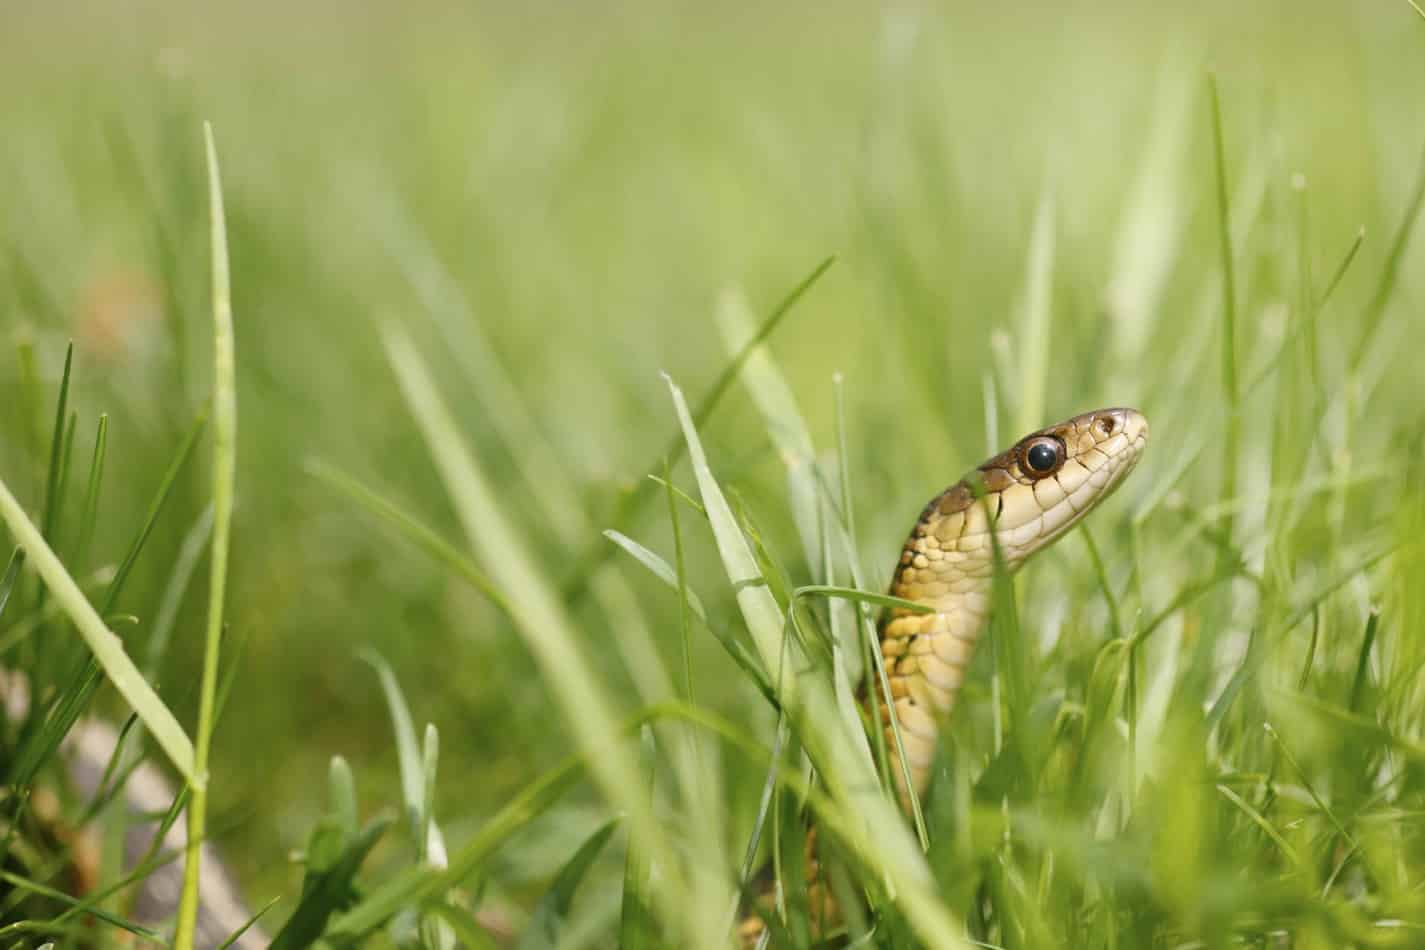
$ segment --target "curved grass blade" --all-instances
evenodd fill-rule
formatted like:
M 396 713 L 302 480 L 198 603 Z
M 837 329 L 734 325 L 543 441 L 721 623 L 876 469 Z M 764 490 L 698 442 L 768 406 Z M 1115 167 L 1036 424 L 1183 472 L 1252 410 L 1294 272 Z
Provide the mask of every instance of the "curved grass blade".
M 548 682 L 553 697 L 590 764 L 598 788 L 612 806 L 626 815 L 631 834 L 662 872 L 655 906 L 667 934 L 681 933 L 687 904 L 684 876 L 671 842 L 645 801 L 637 779 L 637 764 L 622 740 L 610 699 L 594 676 L 583 643 L 557 594 L 508 520 L 490 481 L 469 451 L 423 360 L 403 332 L 391 325 L 385 335 L 387 353 L 404 398 L 423 435 L 471 544 L 489 567 L 496 583 L 507 592 L 514 622 Z M 713 946 L 710 934 L 684 934 L 697 945 Z
M 679 590 L 681 585 L 676 571 L 661 557 L 643 545 L 617 530 L 609 529 L 603 532 L 604 536 L 624 550 L 656 576 L 660 580 L 675 590 Z M 692 590 L 684 588 L 687 606 L 700 621 L 707 622 L 707 613 L 699 597 Z
M 37 894 L 73 907 L 81 902 L 77 899 L 64 892 L 8 871 L 0 870 L 0 879 L 15 888 Z M 161 938 L 155 931 L 91 905 L 86 911 L 96 918 L 115 927 L 146 939 L 157 941 Z
M 815 669 L 796 641 L 783 635 L 783 615 L 770 591 L 745 536 L 709 466 L 693 420 L 679 387 L 669 378 L 667 382 L 688 448 L 689 457 L 727 574 L 748 627 L 766 668 L 773 671 L 785 669 L 793 674 L 777 678 L 779 693 L 797 736 L 807 748 L 835 804 L 830 810 L 855 817 L 840 825 L 848 843 L 861 859 L 884 875 L 922 941 L 930 947 L 961 947 L 960 928 L 932 891 L 931 879 L 924 857 L 891 803 L 884 797 L 865 742 L 858 746 L 846 731 L 826 670 Z
M 657 578 L 676 590 L 681 589 L 688 600 L 690 610 L 716 639 L 728 654 L 749 676 L 762 694 L 774 705 L 779 703 L 767 674 L 760 662 L 736 636 L 709 621 L 699 597 L 684 584 L 680 584 L 675 570 L 659 555 L 618 531 L 610 529 L 603 534 L 652 572 Z
M 902 609 L 917 613 L 933 613 L 936 608 L 921 602 L 912 601 L 885 594 L 880 594 L 853 588 L 825 585 L 806 585 L 793 590 L 793 599 L 814 596 L 832 598 L 890 608 Z
M 438 562 L 442 563 L 507 614 L 511 612 L 505 596 L 471 560 L 437 533 L 397 506 L 353 478 L 325 463 L 316 459 L 307 461 L 307 472 L 337 489 L 393 527 L 402 535 Z
M 220 945 L 216 950 L 226 950 L 234 945 L 264 916 L 281 901 L 281 897 L 274 897 L 253 914 Z
M 175 767 L 190 783 L 197 780 L 193 745 L 171 712 L 144 678 L 125 651 L 122 642 L 106 625 L 4 483 L 0 479 L 0 517 L 6 522 L 13 536 L 26 551 L 39 574 L 92 652 L 93 656 L 120 694 L 144 723 Z
M 700 427 L 706 422 L 757 347 L 768 338 L 794 306 L 820 279 L 835 262 L 835 256 L 828 256 L 784 298 L 778 304 L 719 375 L 692 415 L 696 425 Z M 566 600 L 575 601 L 586 588 L 594 572 L 608 556 L 608 548 L 596 544 L 579 561 L 563 591 Z M 612 521 L 614 528 L 623 528 L 650 497 L 650 489 L 646 480 L 642 480 L 621 500 Z M 671 466 L 681 459 L 686 446 L 682 434 L 676 433 L 670 438 L 667 448 L 658 457 Z M 645 471 L 661 470 L 661 464 L 646 466 Z
M 356 655 L 376 672 L 387 704 L 395 738 L 403 803 L 414 840 L 419 841 L 418 827 L 424 800 L 422 773 L 422 759 L 411 714 L 393 670 L 381 655 L 373 649 L 361 649 Z

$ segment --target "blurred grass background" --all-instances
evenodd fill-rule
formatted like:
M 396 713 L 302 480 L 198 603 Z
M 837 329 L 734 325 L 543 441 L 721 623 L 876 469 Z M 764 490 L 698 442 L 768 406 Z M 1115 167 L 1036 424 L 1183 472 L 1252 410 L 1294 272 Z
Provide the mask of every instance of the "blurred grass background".
M 655 464 L 677 427 L 658 371 L 666 369 L 696 398 L 730 358 L 714 316 L 721 293 L 739 288 L 762 315 L 828 254 L 838 262 L 780 326 L 770 344 L 822 447 L 833 443 L 833 372 L 844 373 L 863 563 L 878 589 L 922 502 L 1018 433 L 1023 390 L 1038 386 L 1046 415 L 1036 425 L 1104 404 L 1142 408 L 1154 425 L 1149 457 L 1094 532 L 1116 578 L 1131 570 L 1147 614 L 1218 555 L 1172 506 L 1229 505 L 1248 564 L 1280 574 L 1280 593 L 1308 592 L 1420 507 L 1424 241 L 1407 244 L 1373 323 L 1394 240 L 1422 170 L 1425 21 L 1402 3 L 5 6 L 0 34 L 0 339 L 7 354 L 32 343 L 42 378 L 56 386 L 67 339 L 75 343 L 81 448 L 99 411 L 111 413 L 111 451 L 95 559 L 115 558 L 210 385 L 201 118 L 214 124 L 223 161 L 236 308 L 241 435 L 229 623 L 245 640 L 243 666 L 215 744 L 215 805 L 234 827 L 224 843 L 255 895 L 291 889 L 287 862 L 321 808 L 328 757 L 353 761 L 364 802 L 396 800 L 390 722 L 371 671 L 355 651 L 373 646 L 392 663 L 418 718 L 443 730 L 439 812 L 454 838 L 572 747 L 531 658 L 506 620 L 467 587 L 303 470 L 319 458 L 375 487 L 463 546 L 452 510 L 387 367 L 378 328 L 405 323 L 434 366 L 507 511 L 557 581 L 610 525 L 619 497 Z M 1246 395 L 1237 498 L 1223 499 L 1220 448 L 1226 397 L 1219 381 L 1222 290 L 1208 85 L 1210 66 L 1221 96 L 1242 379 L 1254 379 L 1308 310 L 1364 228 L 1359 254 L 1321 315 L 1312 365 Z M 578 628 L 615 694 L 648 693 L 610 644 L 650 636 L 668 669 L 679 669 L 676 601 L 620 554 L 577 607 Z M 724 481 L 756 516 L 795 575 L 802 560 L 784 500 L 784 474 L 762 422 L 735 388 L 703 431 Z M 25 404 L 20 363 L 0 358 L 0 462 L 8 482 L 37 505 L 50 407 Z M 1019 588 L 1024 622 L 1051 643 L 1093 578 L 1075 539 L 1030 571 Z M 505 855 L 507 886 L 544 875 L 598 820 L 592 793 L 579 793 Z M 124 600 L 142 618 L 206 500 L 202 467 L 188 474 Z M 164 695 L 192 722 L 203 598 L 190 596 L 166 670 Z M 709 638 L 694 642 L 699 701 L 730 711 L 756 705 L 735 667 Z M 1029 380 L 1021 327 L 1036 286 L 1049 304 L 1048 365 Z M 1210 619 L 1225 655 L 1241 654 L 1246 592 L 1221 591 Z M 727 584 L 709 543 L 690 541 L 689 572 L 703 598 L 729 608 Z M 1269 493 L 1309 471 L 1337 486 L 1318 494 L 1271 496 L 1295 512 L 1266 534 Z M 1389 587 L 1362 579 L 1335 607 L 1356 632 Z M 667 555 L 671 538 L 661 500 L 621 527 Z M 730 761 L 728 794 L 741 814 L 761 776 Z M 1402 569 L 1404 604 L 1385 629 L 1419 638 Z M 1193 638 L 1192 615 L 1172 619 L 1175 635 Z

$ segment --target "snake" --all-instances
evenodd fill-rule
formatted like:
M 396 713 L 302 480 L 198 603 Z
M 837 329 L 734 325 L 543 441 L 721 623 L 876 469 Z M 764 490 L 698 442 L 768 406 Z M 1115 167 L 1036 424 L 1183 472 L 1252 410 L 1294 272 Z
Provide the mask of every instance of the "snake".
M 1107 408 L 1081 414 L 1023 436 L 1012 447 L 987 460 L 925 505 L 903 546 L 890 585 L 890 594 L 930 610 L 894 607 L 884 612 L 877 628 L 889 697 L 872 671 L 871 680 L 899 797 L 905 810 L 910 810 L 909 796 L 923 797 L 930 782 L 939 734 L 954 706 L 990 613 L 997 558 L 1003 571 L 1011 574 L 1078 524 L 1117 488 L 1138 463 L 1150 435 L 1147 420 L 1139 411 L 1126 408 Z M 767 930 L 757 910 L 748 915 L 739 929 L 743 944 L 755 945 Z M 820 876 L 813 828 L 808 840 L 808 879 Z M 822 891 L 818 916 L 825 920 L 835 915 L 824 887 Z M 905 768 L 898 767 L 899 749 L 904 751 Z

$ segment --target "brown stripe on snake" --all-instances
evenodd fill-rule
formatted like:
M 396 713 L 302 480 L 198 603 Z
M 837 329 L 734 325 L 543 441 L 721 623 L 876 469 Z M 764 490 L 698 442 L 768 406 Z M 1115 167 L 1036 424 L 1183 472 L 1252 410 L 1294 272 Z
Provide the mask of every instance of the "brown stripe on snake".
M 1110 408 L 1083 414 L 1025 436 L 1010 449 L 988 460 L 926 505 L 904 546 L 889 593 L 935 608 L 929 614 L 894 608 L 882 618 L 879 634 L 891 695 L 915 795 L 923 795 L 929 779 L 941 723 L 952 710 L 989 612 L 996 542 L 1008 572 L 1016 571 L 1030 556 L 1050 545 L 1113 492 L 1138 461 L 1148 437 L 1148 421 L 1134 409 Z M 889 707 L 878 684 L 874 692 L 902 804 L 908 805 L 902 769 L 898 767 Z M 739 929 L 744 944 L 753 945 L 766 935 L 762 922 L 754 913 Z M 822 882 L 812 882 L 813 906 L 834 914 Z M 815 834 L 808 839 L 808 868 L 816 875 Z M 977 488 L 984 493 L 984 502 L 976 501 Z

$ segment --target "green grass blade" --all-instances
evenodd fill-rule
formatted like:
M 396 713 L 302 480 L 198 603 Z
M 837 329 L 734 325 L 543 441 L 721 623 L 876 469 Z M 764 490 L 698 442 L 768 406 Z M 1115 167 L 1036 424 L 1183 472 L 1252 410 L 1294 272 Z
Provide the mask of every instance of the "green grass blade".
M 364 861 L 390 823 L 389 819 L 378 819 L 368 824 L 343 850 L 331 866 L 314 875 L 298 906 L 270 944 L 270 950 L 298 950 L 309 947 L 325 934 L 329 937 L 326 924 L 331 916 L 350 904 L 354 890 L 355 877 Z
M 706 622 L 706 615 L 699 604 L 694 608 L 696 598 L 688 587 L 685 553 L 681 520 L 678 508 L 678 500 L 672 489 L 672 478 L 671 467 L 664 462 L 665 494 L 674 544 L 674 555 L 675 559 L 673 584 L 678 594 L 680 644 L 682 651 L 684 682 L 684 698 L 690 703 L 696 703 L 692 663 L 692 638 L 690 613 L 695 612 Z M 643 563 L 657 573 L 656 561 Z M 606 533 L 607 537 L 618 542 L 613 535 Z M 640 556 L 636 550 L 629 550 L 636 557 Z
M 422 775 L 422 759 L 410 711 L 393 670 L 381 655 L 374 650 L 363 649 L 358 651 L 358 657 L 371 666 L 377 675 L 386 701 L 395 739 L 404 809 L 413 839 L 420 848 L 420 819 L 425 798 Z
M 630 844 L 626 850 L 618 943 L 621 950 L 654 950 L 658 947 L 656 922 L 650 910 L 651 893 L 653 884 L 653 868 L 641 851 Z M 658 751 L 654 734 L 650 726 L 644 725 L 641 730 L 641 759 L 644 773 L 647 777 L 647 791 L 650 809 L 652 805 L 656 779 Z
M 717 639 L 726 652 L 752 679 L 762 693 L 775 703 L 776 699 L 767 672 L 761 666 L 760 660 L 750 652 L 742 641 L 708 620 L 705 609 L 696 594 L 684 584 L 680 584 L 675 570 L 659 555 L 619 532 L 609 529 L 605 535 L 653 573 L 655 577 L 675 590 L 682 589 L 683 593 L 689 600 L 689 609 Z
M 1350 712 L 1355 713 L 1359 710 L 1368 678 L 1370 655 L 1376 638 L 1380 617 L 1379 610 L 1372 610 L 1368 617 L 1357 662 L 1347 707 Z
M 423 796 L 418 829 L 420 845 L 418 857 L 424 863 L 439 867 L 445 867 L 446 857 L 443 839 L 435 820 L 434 813 L 435 792 L 438 768 L 439 748 L 439 733 L 435 725 L 427 723 L 422 746 L 421 772 Z
M 555 700 L 589 762 L 596 784 L 612 806 L 626 813 L 631 835 L 663 871 L 656 909 L 669 935 L 680 933 L 686 908 L 685 889 L 679 864 L 666 834 L 647 807 L 637 779 L 636 761 L 622 742 L 609 698 L 595 679 L 578 636 L 558 597 L 513 529 L 490 483 L 468 450 L 423 361 L 405 334 L 390 326 L 386 334 L 387 354 L 410 410 L 421 429 L 470 542 L 488 564 L 495 582 L 507 593 L 515 624 L 539 665 Z M 684 935 L 697 946 L 710 939 L 707 935 Z
M 857 829 L 848 842 L 866 862 L 885 873 L 922 940 L 931 947 L 960 947 L 959 928 L 930 890 L 929 873 L 923 858 L 893 806 L 882 795 L 868 750 L 846 735 L 825 670 L 812 669 L 794 641 L 783 636 L 782 613 L 769 591 L 763 574 L 713 474 L 680 389 L 669 378 L 668 385 L 688 447 L 688 453 L 730 583 L 765 666 L 772 671 L 783 705 L 791 711 L 792 724 L 832 792 L 832 799 L 857 817 L 850 825 Z M 785 669 L 789 675 L 778 678 L 774 672 Z
M 59 506 L 61 475 L 63 467 L 63 450 L 67 409 L 70 388 L 73 353 L 73 342 L 67 346 L 51 440 L 50 457 L 46 482 L 42 527 L 44 538 L 53 540 Z
M 709 418 L 756 349 L 767 339 L 799 301 L 819 281 L 835 262 L 835 256 L 829 256 L 779 302 L 739 352 L 724 368 L 692 416 L 699 427 Z M 580 561 L 564 591 L 565 599 L 574 600 L 581 594 L 596 568 L 603 563 L 609 553 L 606 546 L 596 545 Z M 611 523 L 614 528 L 623 528 L 648 499 L 650 490 L 645 482 L 640 481 L 621 501 Z M 657 458 L 666 461 L 670 467 L 680 460 L 685 449 L 685 441 L 679 433 L 671 437 L 667 447 Z M 657 464 L 645 467 L 645 471 L 653 471 L 662 467 Z
M 399 873 L 371 890 L 356 904 L 333 920 L 325 935 L 334 940 L 358 940 L 373 932 L 403 908 L 426 901 L 442 893 L 475 873 L 506 840 L 543 813 L 581 777 L 586 766 L 582 757 L 571 757 L 529 785 L 486 822 L 475 835 L 455 849 L 445 870 L 413 866 Z
M 24 559 L 24 551 L 22 547 L 16 547 L 12 553 L 3 576 L 0 576 L 0 619 L 3 619 L 4 613 L 15 588 Z
M 328 768 L 328 807 L 336 825 L 344 834 L 353 837 L 359 833 L 359 813 L 354 776 L 348 763 L 341 755 L 331 757 Z
M 1297 851 L 1265 817 L 1262 813 L 1255 809 L 1240 795 L 1224 785 L 1218 785 L 1217 790 L 1255 825 L 1269 837 L 1293 865 L 1301 867 L 1301 857 Z
M 759 335 L 746 299 L 737 291 L 725 291 L 717 310 L 717 317 L 730 355 L 735 359 L 746 353 L 742 380 L 763 418 L 769 435 L 786 470 L 788 497 L 792 514 L 808 565 L 815 565 L 818 561 L 820 546 L 817 510 L 817 483 L 814 469 L 815 452 L 812 440 L 793 392 L 764 342 L 749 348 L 749 342 Z
M 79 904 L 79 900 L 64 892 L 35 881 L 30 880 L 9 871 L 0 870 L 0 879 L 15 888 L 41 895 L 64 904 L 72 906 Z M 149 940 L 158 940 L 159 936 L 155 931 L 108 912 L 99 907 L 89 906 L 86 911 L 96 918 L 112 926 Z
M 106 625 L 4 483 L 0 479 L 0 515 L 51 592 L 88 646 L 95 660 L 133 711 L 138 715 L 178 771 L 191 783 L 196 777 L 193 745 L 168 708 L 154 691 L 125 652 L 122 642 Z
M 689 412 L 679 389 L 667 378 L 688 445 L 687 449 L 729 581 L 736 592 L 736 598 L 763 665 L 777 683 L 784 704 L 795 705 L 797 678 L 780 678 L 783 644 L 783 613 L 768 590 L 766 580 L 732 510 L 713 477 L 701 445 L 697 440 L 695 419 Z
M 1236 349 L 1237 299 L 1234 252 L 1233 252 L 1221 104 L 1216 73 L 1209 73 L 1209 85 L 1218 225 L 1219 248 L 1222 278 L 1221 379 L 1227 413 L 1223 438 L 1223 470 L 1221 498 L 1235 499 L 1240 435 L 1240 422 L 1237 411 L 1240 399 Z M 1234 515 L 1229 511 L 1223 518 L 1224 536 L 1230 540 L 1234 534 Z
M 1381 725 L 1376 719 L 1357 713 L 1353 713 L 1308 695 L 1277 690 L 1274 694 L 1285 699 L 1344 730 L 1345 735 L 1391 745 L 1414 762 L 1425 765 L 1425 743 L 1411 738 Z
M 145 656 L 145 670 L 151 678 L 155 677 L 167 651 L 182 603 L 202 555 L 211 537 L 213 521 L 213 509 L 210 503 L 185 535 L 167 582 L 150 633 Z
M 81 572 L 85 567 L 97 520 L 98 502 L 102 481 L 107 444 L 108 422 L 108 414 L 102 414 L 99 419 L 81 518 L 80 534 L 75 550 L 74 563 Z
M 442 869 L 447 865 L 447 855 L 443 836 L 435 819 L 435 800 L 439 753 L 439 733 L 435 725 L 427 723 L 422 746 L 421 775 L 423 794 L 415 830 L 417 838 L 417 861 L 424 866 Z M 440 916 L 422 913 L 419 925 L 422 944 L 431 950 L 453 950 L 456 944 L 456 934 Z
M 208 421 L 206 409 L 195 416 L 179 448 L 164 474 L 146 512 L 138 533 L 126 551 L 105 593 L 102 610 L 106 613 L 113 609 L 166 504 L 169 500 L 179 475 L 189 460 Z
M 1379 330 L 1388 304 L 1397 285 L 1401 264 L 1414 232 L 1416 223 L 1425 204 L 1425 153 L 1422 154 L 1416 180 L 1387 254 L 1385 264 L 1372 297 L 1366 307 L 1361 320 L 1361 331 L 1353 350 L 1348 366 L 1353 373 L 1359 368 Z
M 561 945 L 561 936 L 576 890 L 618 825 L 618 819 L 612 819 L 603 825 L 578 848 L 570 859 L 559 871 L 549 889 L 536 906 L 528 926 L 517 946 L 517 950 L 554 950 Z
M 577 552 L 594 542 L 596 527 L 578 487 L 578 461 L 551 437 L 551 427 L 538 414 L 485 331 L 456 276 L 442 266 L 439 256 L 414 226 L 405 223 L 405 209 L 391 209 L 396 227 L 382 228 L 407 277 L 420 296 L 444 346 L 457 365 L 464 385 L 473 389 L 480 416 L 498 438 L 528 491 L 530 509 L 527 516 L 539 522 L 564 549 Z M 594 602 L 604 614 L 607 624 L 621 631 L 614 643 L 645 703 L 669 697 L 672 691 L 655 639 L 634 593 L 616 572 L 598 571 L 589 579 Z
M 479 568 L 466 556 L 437 533 L 397 506 L 350 476 L 319 460 L 312 460 L 307 463 L 307 472 L 325 482 L 385 522 L 439 563 L 444 565 L 508 615 L 510 609 L 505 597 Z
M 180 950 L 191 950 L 195 934 L 200 880 L 201 844 L 205 838 L 209 751 L 215 723 L 215 705 L 226 593 L 235 475 L 237 413 L 233 321 L 226 226 L 220 173 L 211 124 L 203 124 L 209 178 L 214 338 L 214 362 L 213 531 L 210 549 L 209 605 L 200 686 L 199 713 L 195 740 L 194 777 L 190 782 L 192 793 L 188 809 L 188 851 L 175 931 L 175 946 Z
M 254 913 L 221 944 L 216 950 L 226 950 L 234 945 L 274 907 L 280 902 L 281 897 L 274 897 Z
M 794 589 L 793 597 L 797 599 L 805 597 L 823 597 L 873 605 L 881 607 L 903 609 L 915 613 L 925 614 L 936 612 L 934 606 L 889 595 L 875 593 L 859 589 L 826 585 L 807 585 Z
M 70 476 L 73 470 L 73 453 L 78 421 L 77 412 L 71 412 L 64 433 L 63 447 L 60 458 L 56 495 L 60 502 L 68 496 Z M 59 547 L 63 532 L 61 528 L 60 508 L 56 507 L 55 520 L 47 537 L 53 545 Z
M 433 903 L 427 908 L 427 912 L 437 918 L 441 923 L 449 928 L 460 945 L 468 950 L 500 950 L 500 944 L 467 912 L 457 907 L 443 903 Z
M 706 610 L 697 594 L 680 583 L 680 574 L 660 556 L 635 540 L 613 529 L 604 531 L 604 536 L 624 550 L 663 582 L 685 597 L 688 607 L 698 619 L 706 622 L 707 618 Z

